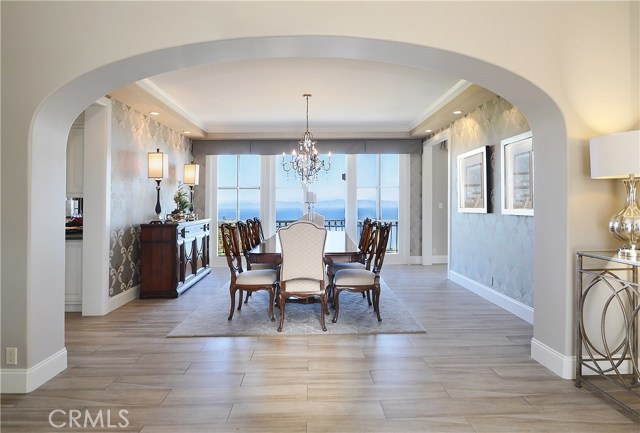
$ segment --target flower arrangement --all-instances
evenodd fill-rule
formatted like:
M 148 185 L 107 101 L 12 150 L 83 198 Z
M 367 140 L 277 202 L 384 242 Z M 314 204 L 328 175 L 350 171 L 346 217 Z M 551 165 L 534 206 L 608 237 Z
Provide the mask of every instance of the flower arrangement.
M 174 214 L 179 213 L 183 213 L 189 208 L 191 204 L 188 199 L 188 193 L 183 189 L 184 185 L 180 182 L 178 184 L 178 188 L 173 198 L 176 205 L 176 209 L 172 213 Z

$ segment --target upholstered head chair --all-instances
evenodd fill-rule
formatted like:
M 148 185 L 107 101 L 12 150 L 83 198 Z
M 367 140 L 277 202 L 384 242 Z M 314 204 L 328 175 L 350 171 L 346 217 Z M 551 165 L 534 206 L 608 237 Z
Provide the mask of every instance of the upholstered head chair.
M 327 310 L 326 303 L 324 259 L 324 252 L 326 237 L 326 229 L 318 226 L 311 222 L 299 221 L 282 228 L 278 232 L 281 246 L 282 260 L 280 274 L 280 290 L 278 298 L 280 309 L 281 319 L 278 331 L 282 331 L 284 323 L 285 305 L 286 298 L 291 297 L 304 298 L 319 297 L 322 303 L 321 320 L 322 329 L 326 331 L 324 316 Z
M 324 227 L 325 220 L 325 216 L 320 214 L 316 213 L 313 214 L 313 219 L 312 217 L 311 221 L 308 213 L 306 213 L 298 220 L 301 221 L 310 221 L 317 225 L 321 227 Z

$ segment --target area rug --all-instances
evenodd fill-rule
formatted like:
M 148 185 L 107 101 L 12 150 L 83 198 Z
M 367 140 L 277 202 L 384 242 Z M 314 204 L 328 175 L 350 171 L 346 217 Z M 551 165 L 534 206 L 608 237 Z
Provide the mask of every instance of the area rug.
M 236 336 L 299 335 L 324 334 L 376 334 L 425 333 L 424 328 L 401 303 L 387 284 L 381 281 L 380 309 L 383 321 L 378 323 L 376 315 L 360 293 L 342 292 L 340 296 L 340 314 L 337 323 L 332 323 L 333 309 L 330 309 L 330 315 L 325 316 L 327 331 L 323 333 L 320 323 L 320 303 L 310 304 L 287 303 L 285 310 L 285 324 L 282 332 L 278 334 L 279 309 L 274 307 L 275 322 L 271 322 L 268 316 L 268 294 L 264 291 L 253 293 L 247 304 L 243 304 L 241 311 L 236 310 L 231 321 L 227 321 L 230 305 L 228 284 L 217 289 L 212 297 L 169 333 L 168 337 Z

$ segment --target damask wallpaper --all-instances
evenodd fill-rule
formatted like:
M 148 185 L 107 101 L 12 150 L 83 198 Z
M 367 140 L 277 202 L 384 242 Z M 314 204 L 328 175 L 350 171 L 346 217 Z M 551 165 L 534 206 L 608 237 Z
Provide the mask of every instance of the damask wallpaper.
M 147 152 L 154 152 L 158 149 L 168 155 L 169 163 L 169 178 L 162 181 L 160 198 L 163 216 L 175 208 L 173 197 L 183 176 L 183 165 L 191 161 L 192 155 L 192 141 L 175 131 L 115 100 L 112 100 L 111 183 L 110 244 L 110 268 L 109 295 L 113 297 L 140 284 L 140 224 L 149 222 L 155 218 L 156 182 L 147 178 Z
M 422 154 L 411 154 L 410 157 L 410 241 L 410 256 L 422 256 L 422 245 L 421 241 L 422 233 Z
M 529 306 L 533 306 L 534 217 L 526 216 L 502 215 L 500 211 L 500 140 L 528 131 L 529 127 L 527 120 L 517 109 L 500 97 L 496 97 L 452 124 L 450 137 L 452 182 L 451 253 L 450 269 L 455 272 Z M 488 214 L 458 213 L 457 208 L 458 191 L 457 155 L 484 145 L 488 145 L 489 170 L 488 179 L 490 210 Z M 533 139 L 535 150 L 535 135 Z

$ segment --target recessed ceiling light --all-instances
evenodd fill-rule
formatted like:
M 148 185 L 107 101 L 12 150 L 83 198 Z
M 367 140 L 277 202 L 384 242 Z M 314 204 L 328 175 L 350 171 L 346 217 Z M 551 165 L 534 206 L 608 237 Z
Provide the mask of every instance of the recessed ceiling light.
M 156 111 L 152 111 L 148 113 L 151 115 L 156 116 L 160 114 L 160 113 Z
M 432 129 L 429 129 L 425 130 L 426 133 L 428 133 L 432 132 Z
M 192 132 L 187 130 L 186 131 L 182 131 L 183 134 L 189 134 Z
M 462 111 L 461 110 L 457 110 L 452 113 L 456 115 L 462 114 Z

